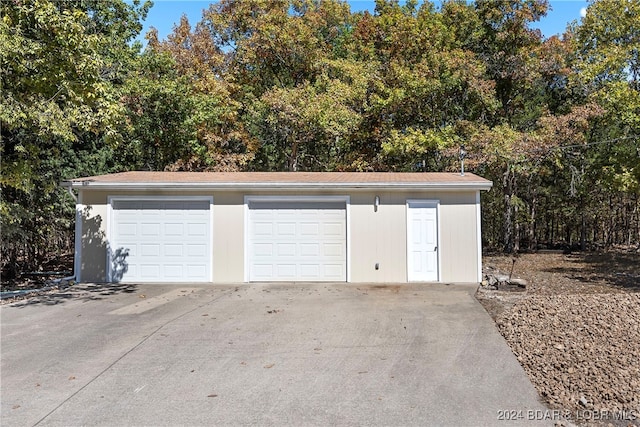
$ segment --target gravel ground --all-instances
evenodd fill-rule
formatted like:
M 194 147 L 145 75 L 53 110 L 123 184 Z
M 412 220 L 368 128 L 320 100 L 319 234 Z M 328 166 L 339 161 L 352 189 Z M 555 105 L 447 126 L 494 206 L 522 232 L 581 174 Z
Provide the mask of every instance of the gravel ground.
M 573 422 L 584 425 L 611 426 L 640 426 L 640 253 L 624 251 L 602 254 L 570 255 L 558 254 L 528 254 L 517 257 L 514 265 L 513 258 L 504 256 L 489 256 L 484 260 L 490 271 L 498 270 L 508 275 L 513 266 L 513 277 L 521 277 L 528 281 L 527 291 L 491 290 L 480 287 L 477 297 L 495 320 L 498 328 L 507 341 L 541 396 L 552 409 L 557 409 Z

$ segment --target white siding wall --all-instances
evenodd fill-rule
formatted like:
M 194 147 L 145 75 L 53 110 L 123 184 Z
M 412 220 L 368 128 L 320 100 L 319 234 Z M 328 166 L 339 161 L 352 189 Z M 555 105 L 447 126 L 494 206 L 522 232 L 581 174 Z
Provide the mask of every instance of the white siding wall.
M 407 282 L 406 241 L 406 199 L 440 200 L 440 245 L 438 252 L 441 259 L 441 282 L 477 282 L 478 273 L 476 227 L 475 192 L 385 192 L 359 193 L 352 196 L 352 272 L 352 282 Z M 376 193 L 380 198 L 380 205 L 376 213 L 373 209 L 373 203 Z M 379 270 L 375 270 L 375 263 L 379 263 Z
M 214 195 L 214 243 L 213 247 L 214 281 L 219 283 L 228 282 L 236 283 L 244 281 L 244 243 L 245 239 L 244 230 L 244 199 L 242 193 L 229 193 L 221 192 Z
M 478 250 L 477 239 L 477 228 L 475 201 L 475 195 L 468 196 L 468 200 L 454 198 L 450 199 L 451 204 L 441 203 L 441 222 L 440 227 L 441 233 L 442 251 L 440 251 L 443 281 L 450 282 L 477 282 L 478 270 L 477 254 Z
M 478 277 L 478 258 L 476 192 L 396 191 L 367 191 L 263 192 L 258 193 L 242 192 L 170 192 L 156 191 L 143 193 L 147 195 L 213 195 L 213 265 L 214 283 L 234 283 L 243 282 L 245 269 L 244 236 L 245 217 L 244 195 L 333 195 L 350 196 L 350 239 L 348 251 L 351 257 L 349 277 L 351 282 L 407 282 L 406 239 L 406 199 L 440 200 L 440 246 L 437 251 L 442 258 L 440 276 L 442 282 L 476 282 Z M 83 188 L 83 202 L 88 213 L 83 222 L 81 277 L 82 281 L 104 281 L 106 277 L 106 235 L 107 195 L 133 195 L 141 193 L 130 192 L 98 191 Z M 374 201 L 376 194 L 381 198 L 378 210 L 374 212 Z M 380 269 L 374 269 L 377 262 Z

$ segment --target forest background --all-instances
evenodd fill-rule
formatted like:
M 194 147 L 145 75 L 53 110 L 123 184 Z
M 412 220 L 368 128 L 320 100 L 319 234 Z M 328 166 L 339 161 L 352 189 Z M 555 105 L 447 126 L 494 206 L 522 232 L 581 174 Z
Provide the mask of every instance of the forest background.
M 116 0 L 8 0 L 0 2 L 1 132 L 1 165 L 2 281 L 9 280 L 26 271 L 42 269 L 51 260 L 73 252 L 74 200 L 58 184 L 65 179 L 129 170 L 222 171 L 459 171 L 459 146 L 467 150 L 465 169 L 494 181 L 494 188 L 483 196 L 483 243 L 487 249 L 513 252 L 543 248 L 599 249 L 640 243 L 640 4 L 638 0 L 595 0 L 590 3 L 583 19 L 570 25 L 562 36 L 547 38 L 530 26 L 548 12 L 547 0 L 449 0 L 436 7 L 430 2 L 378 0 L 374 12 L 352 12 L 346 2 L 335 0 L 225 0 L 212 4 L 194 26 L 183 18 L 166 40 L 149 31 L 145 48 L 136 40 L 151 4 Z

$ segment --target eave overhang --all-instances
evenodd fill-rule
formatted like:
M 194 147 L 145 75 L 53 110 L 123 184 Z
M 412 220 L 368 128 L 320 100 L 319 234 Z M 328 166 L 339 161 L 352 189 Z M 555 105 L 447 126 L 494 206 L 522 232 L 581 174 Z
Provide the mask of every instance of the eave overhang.
M 489 191 L 492 187 L 492 182 L 486 180 L 475 182 L 365 182 L 358 183 L 350 182 L 271 182 L 130 182 L 98 182 L 89 180 L 62 181 L 61 186 L 81 190 L 87 189 L 96 190 L 144 191 L 149 190 L 170 190 L 193 191 L 211 190 L 218 191 L 263 191 L 276 190 L 280 191 L 287 190 L 332 190 L 336 189 L 345 190 L 427 190 L 450 191 Z

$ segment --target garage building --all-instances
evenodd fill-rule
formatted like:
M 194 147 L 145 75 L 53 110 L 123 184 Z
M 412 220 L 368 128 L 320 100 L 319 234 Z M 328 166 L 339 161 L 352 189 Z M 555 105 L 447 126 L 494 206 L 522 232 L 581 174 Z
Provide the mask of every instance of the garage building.
M 70 180 L 62 183 L 76 196 L 76 280 L 86 282 L 164 282 L 187 283 L 201 282 L 224 283 L 255 282 L 477 282 L 481 280 L 480 192 L 491 188 L 492 182 L 472 174 L 447 173 L 263 172 L 125 172 Z

